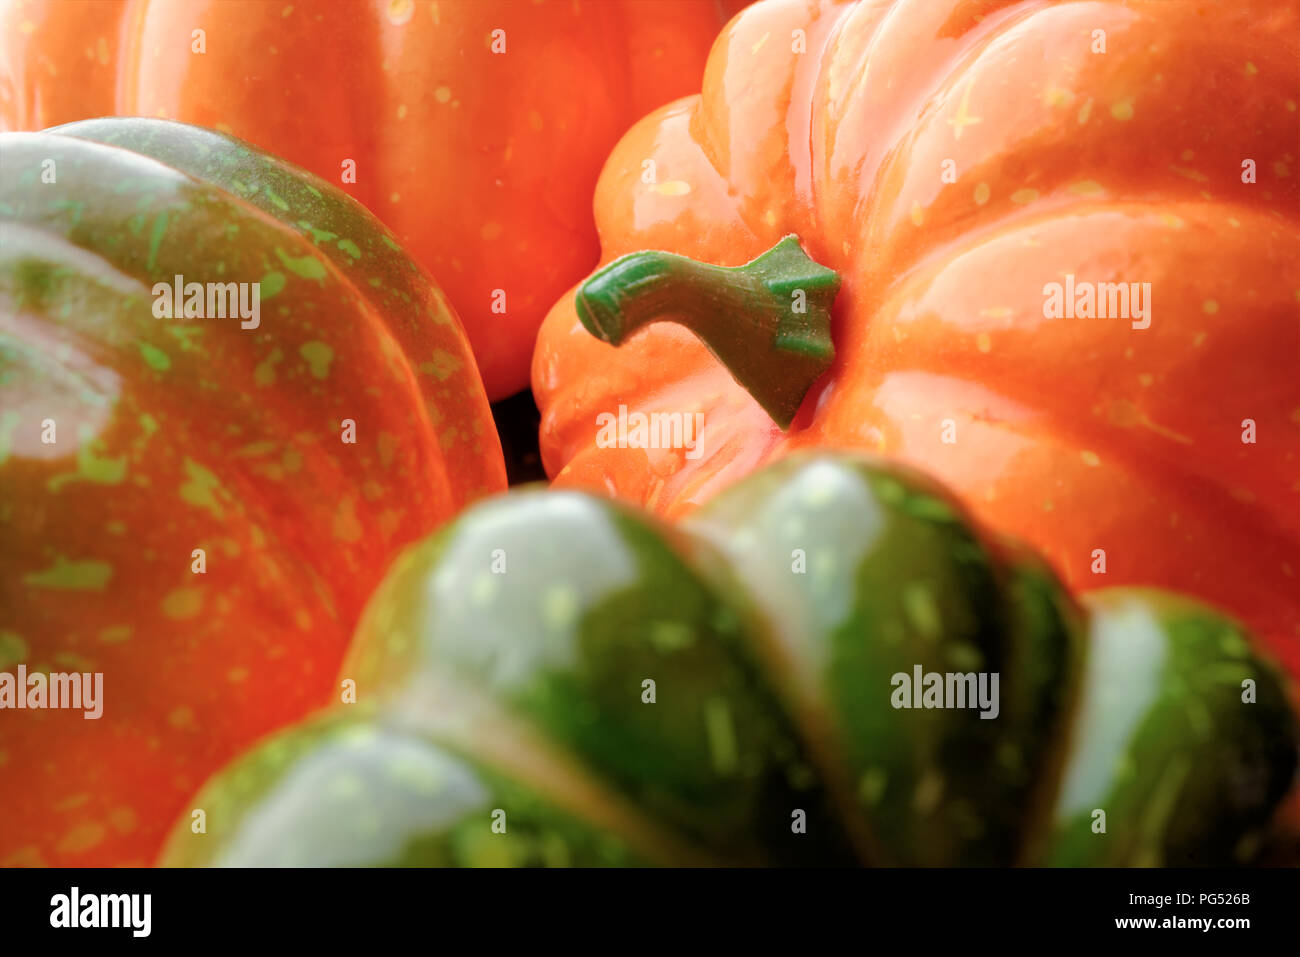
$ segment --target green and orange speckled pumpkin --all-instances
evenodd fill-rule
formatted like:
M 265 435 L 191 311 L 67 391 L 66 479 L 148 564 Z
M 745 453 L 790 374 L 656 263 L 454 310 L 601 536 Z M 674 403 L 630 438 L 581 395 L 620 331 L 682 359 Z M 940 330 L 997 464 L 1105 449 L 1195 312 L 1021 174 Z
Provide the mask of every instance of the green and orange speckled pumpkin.
M 0 864 L 115 864 L 149 861 L 181 801 L 208 773 L 253 739 L 323 703 L 361 606 L 397 548 L 431 530 L 466 502 L 504 487 L 503 465 L 484 392 L 460 324 L 443 296 L 376 220 L 354 201 L 309 174 L 223 135 L 163 120 L 89 121 L 38 134 L 4 134 L 0 216 L 0 670 L 103 672 L 102 718 L 86 721 L 80 711 L 0 710 Z M 156 317 L 153 284 L 260 282 L 260 320 Z
M 519 491 L 477 505 L 401 556 L 370 600 L 340 675 L 354 679 L 359 696 L 260 743 L 209 782 L 188 807 L 206 810 L 206 830 L 195 834 L 189 813 L 181 815 L 161 857 L 164 864 L 233 866 L 739 864 L 1005 865 L 1014 863 L 1089 866 L 1227 864 L 1254 861 L 1271 840 L 1272 813 L 1295 778 L 1299 733 L 1283 676 L 1236 623 L 1187 598 L 1147 589 L 1110 589 L 1074 603 L 1040 559 L 974 525 L 941 487 L 897 465 L 859 457 L 804 453 L 775 463 L 728 489 L 677 526 L 595 496 L 563 490 Z

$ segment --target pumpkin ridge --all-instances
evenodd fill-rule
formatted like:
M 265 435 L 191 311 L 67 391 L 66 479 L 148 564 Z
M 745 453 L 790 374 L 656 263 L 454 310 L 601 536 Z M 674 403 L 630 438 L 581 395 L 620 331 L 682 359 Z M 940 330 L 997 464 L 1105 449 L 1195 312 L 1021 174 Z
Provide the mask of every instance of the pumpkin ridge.
M 118 150 L 156 162 L 192 183 L 196 189 L 212 190 L 253 219 L 259 220 L 274 233 L 285 236 L 298 257 L 306 255 L 319 262 L 351 299 L 377 338 L 389 346 L 383 350 L 389 361 L 400 363 L 421 425 L 421 434 L 426 442 L 426 465 L 433 465 L 441 487 L 450 495 L 453 486 L 448 461 L 436 452 L 440 447 L 439 438 L 434 429 L 425 394 L 407 351 L 403 348 L 391 324 L 375 302 L 339 264 L 334 257 L 323 253 L 309 240 L 305 230 L 272 214 L 261 206 L 216 182 L 193 174 L 147 155 L 132 152 L 129 147 L 105 144 L 78 135 L 64 127 L 66 131 L 58 134 L 83 142 Z M 291 171 L 283 161 L 274 158 L 272 167 L 287 174 Z M 365 208 L 357 200 L 346 197 L 359 211 Z M 448 309 L 458 328 L 463 333 L 454 310 Z M 461 359 L 472 366 L 467 354 Z

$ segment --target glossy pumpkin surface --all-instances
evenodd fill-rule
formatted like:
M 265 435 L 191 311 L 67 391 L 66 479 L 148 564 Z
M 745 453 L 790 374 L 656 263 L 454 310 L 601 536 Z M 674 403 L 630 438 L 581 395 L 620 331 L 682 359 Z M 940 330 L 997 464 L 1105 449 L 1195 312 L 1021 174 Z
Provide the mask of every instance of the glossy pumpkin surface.
M 941 478 L 985 521 L 1040 548 L 1076 590 L 1123 583 L 1159 585 L 1202 596 L 1247 621 L 1300 674 L 1300 180 L 1297 170 L 1300 16 L 1294 4 L 1165 2 L 1099 3 L 765 0 L 731 22 L 711 55 L 701 93 L 650 114 L 624 137 L 605 166 L 594 197 L 605 265 L 638 250 L 660 250 L 727 267 L 749 262 L 788 234 L 842 281 L 830 324 L 835 357 L 785 430 L 690 331 L 667 322 L 650 325 L 615 350 L 587 334 L 567 295 L 542 325 L 533 369 L 544 463 L 557 485 L 595 489 L 673 516 L 688 512 L 766 461 L 805 447 L 861 448 L 898 458 Z M 1071 282 L 1149 284 L 1150 319 L 1047 317 L 1046 288 Z M 703 413 L 698 449 L 621 447 L 600 441 L 600 416 Z M 654 160 L 658 182 L 643 178 L 645 161 Z M 749 321 L 741 310 L 730 318 L 738 331 Z
M 103 673 L 102 718 L 87 721 L 78 710 L 0 710 L 0 865 L 148 863 L 179 804 L 209 773 L 250 741 L 324 703 L 358 614 L 393 555 L 475 498 L 504 488 L 503 464 L 486 399 L 462 329 L 443 295 L 370 213 L 323 181 L 221 134 L 158 120 L 108 119 L 42 133 L 0 135 L 0 541 L 0 670 Z M 179 275 L 188 283 L 259 283 L 260 319 L 161 316 L 156 282 L 170 287 Z
M 1297 726 L 1280 675 L 1234 622 L 1184 598 L 1149 590 L 1115 589 L 1075 604 L 1037 557 L 980 533 L 943 490 L 894 464 L 825 454 L 790 457 L 725 492 L 677 527 L 591 494 L 521 490 L 476 506 L 398 560 L 367 608 L 340 678 L 355 683 L 357 697 L 263 742 L 210 781 L 179 820 L 161 862 L 174 865 L 281 865 L 964 864 L 1146 865 L 1250 861 L 1296 771 Z M 900 678 L 918 673 L 984 675 L 980 700 L 900 695 Z
M 490 396 L 494 401 L 526 387 L 535 333 L 549 305 L 598 259 L 589 200 L 600 164 L 618 137 L 645 112 L 697 88 L 710 44 L 736 4 L 704 0 L 392 0 L 263 2 L 259 0 L 132 0 L 66 3 L 61 0 L 8 0 L 0 6 L 0 128 L 35 130 L 75 120 L 114 114 L 164 117 L 229 132 L 314 172 L 367 205 L 441 284 L 466 326 Z M 345 163 L 354 164 L 354 178 L 344 179 Z

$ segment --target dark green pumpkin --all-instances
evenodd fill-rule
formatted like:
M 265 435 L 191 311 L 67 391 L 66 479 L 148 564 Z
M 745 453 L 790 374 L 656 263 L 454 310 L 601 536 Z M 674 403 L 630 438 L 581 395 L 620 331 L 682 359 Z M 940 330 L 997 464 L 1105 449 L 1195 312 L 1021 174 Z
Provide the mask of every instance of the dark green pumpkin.
M 612 503 L 574 492 L 522 491 L 482 504 L 398 560 L 368 607 L 340 681 L 354 680 L 358 697 L 270 740 L 218 775 L 194 800 L 206 827 L 197 834 L 190 813 L 178 823 L 162 860 L 169 864 L 292 865 L 551 865 L 776 863 L 1144 865 L 1233 863 L 1248 860 L 1295 775 L 1298 731 L 1279 672 L 1257 654 L 1237 624 L 1178 596 L 1129 588 L 1097 593 L 1079 607 L 1038 560 L 975 529 L 942 489 L 896 466 L 826 454 L 786 459 L 725 492 L 681 526 L 671 527 Z M 899 680 L 921 672 L 999 675 L 996 707 L 902 708 Z

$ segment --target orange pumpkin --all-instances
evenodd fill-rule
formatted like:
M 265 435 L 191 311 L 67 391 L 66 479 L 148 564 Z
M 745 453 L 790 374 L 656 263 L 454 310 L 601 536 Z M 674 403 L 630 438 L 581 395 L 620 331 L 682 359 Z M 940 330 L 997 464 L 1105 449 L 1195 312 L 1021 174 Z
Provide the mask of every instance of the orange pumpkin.
M 541 330 L 533 370 L 544 464 L 559 486 L 589 486 L 675 516 L 764 462 L 805 446 L 869 448 L 925 469 L 958 491 L 982 519 L 1043 549 L 1077 590 L 1119 583 L 1153 584 L 1201 595 L 1246 619 L 1300 673 L 1300 123 L 1300 12 L 1293 3 L 1100 2 L 1095 3 L 767 0 L 743 11 L 714 46 L 701 94 L 652 112 L 625 136 L 606 163 L 594 197 L 604 265 L 582 292 L 583 319 L 618 350 L 588 334 L 569 294 L 554 307 Z M 843 284 L 824 328 L 803 328 L 794 349 L 780 326 L 800 283 L 835 290 L 789 243 L 742 273 L 637 251 L 660 250 L 727 267 L 750 261 L 789 233 Z M 624 418 L 703 415 L 699 438 L 667 448 L 602 431 L 621 410 Z
M 476 0 L 329 2 L 322 0 L 127 0 L 67 3 L 62 0 L 7 0 L 0 7 L 0 130 L 29 130 L 109 114 L 165 117 L 230 132 L 316 173 L 370 207 L 441 283 L 464 322 L 492 400 L 525 388 L 535 334 L 548 305 L 597 260 L 589 197 L 601 161 L 622 131 L 648 110 L 697 88 L 710 43 L 734 4 L 704 0 L 549 0 Z

